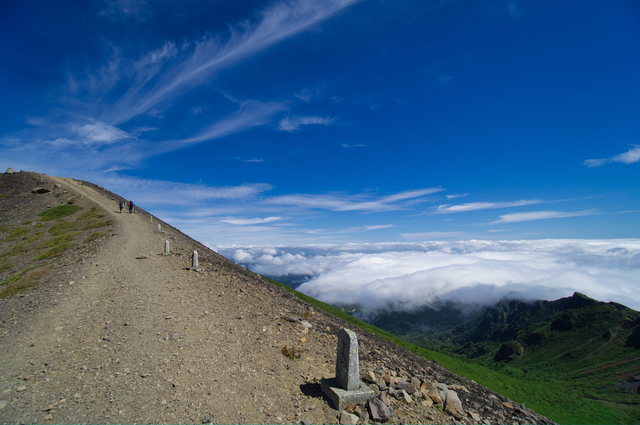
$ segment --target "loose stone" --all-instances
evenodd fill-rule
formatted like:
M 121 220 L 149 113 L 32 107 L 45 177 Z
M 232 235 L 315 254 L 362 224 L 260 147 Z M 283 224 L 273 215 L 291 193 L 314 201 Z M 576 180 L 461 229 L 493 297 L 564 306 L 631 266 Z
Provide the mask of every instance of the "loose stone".
M 348 413 L 343 411 L 340 416 L 340 424 L 343 424 L 356 425 L 358 421 L 358 416 Z
M 391 419 L 392 415 L 386 403 L 379 399 L 374 397 L 375 398 L 370 398 L 367 402 L 367 406 L 371 420 L 378 422 L 385 422 Z

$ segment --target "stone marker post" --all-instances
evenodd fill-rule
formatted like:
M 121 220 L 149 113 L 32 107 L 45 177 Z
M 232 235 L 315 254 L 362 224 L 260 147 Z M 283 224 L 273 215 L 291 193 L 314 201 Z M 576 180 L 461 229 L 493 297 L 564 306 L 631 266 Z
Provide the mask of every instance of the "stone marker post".
M 170 255 L 169 245 L 169 241 L 167 240 L 166 239 L 165 243 L 163 255 Z
M 161 231 L 161 226 L 162 225 L 158 224 L 158 231 Z
M 153 222 L 153 216 L 150 215 L 150 220 L 148 221 Z
M 192 265 L 191 270 L 199 270 L 198 263 L 198 255 L 197 250 L 195 250 L 193 251 L 192 260 Z
M 368 387 L 360 380 L 358 347 L 357 336 L 353 331 L 345 328 L 340 331 L 338 335 L 337 357 L 336 368 L 336 378 L 323 379 L 321 383 L 322 390 L 333 402 L 336 407 L 341 410 L 350 402 L 357 404 L 365 401 L 374 396 L 374 391 Z

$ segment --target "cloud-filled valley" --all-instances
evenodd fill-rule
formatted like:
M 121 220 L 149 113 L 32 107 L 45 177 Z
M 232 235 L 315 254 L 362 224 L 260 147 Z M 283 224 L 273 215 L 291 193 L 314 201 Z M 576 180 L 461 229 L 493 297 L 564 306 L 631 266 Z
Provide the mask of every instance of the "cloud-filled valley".
M 577 291 L 602 301 L 614 301 L 640 310 L 640 294 L 634 289 L 640 279 L 640 240 L 621 239 L 617 240 L 544 240 L 522 241 L 482 241 L 356 244 L 337 245 L 217 247 L 218 252 L 256 272 L 273 277 L 292 275 L 308 276 L 308 281 L 297 288 L 301 292 L 332 304 L 360 304 L 366 313 L 381 308 L 414 309 L 437 300 L 451 300 L 474 304 L 487 304 L 495 302 L 505 296 L 527 299 L 555 299 L 568 296 Z

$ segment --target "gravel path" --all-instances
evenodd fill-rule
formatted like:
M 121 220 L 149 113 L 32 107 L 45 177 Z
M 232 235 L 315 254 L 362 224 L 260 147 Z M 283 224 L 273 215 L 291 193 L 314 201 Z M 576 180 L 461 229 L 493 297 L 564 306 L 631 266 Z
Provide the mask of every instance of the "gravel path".
M 176 237 L 157 230 L 157 223 L 150 223 L 147 214 L 117 214 L 116 202 L 68 179 L 53 179 L 98 203 L 116 222 L 113 236 L 106 239 L 98 251 L 58 274 L 59 290 L 55 295 L 55 302 L 26 313 L 16 309 L 1 341 L 2 399 L 9 402 L 0 412 L 1 422 L 120 423 L 200 423 L 207 414 L 217 423 L 265 423 L 292 422 L 297 412 L 314 422 L 334 422 L 336 413 L 321 398 L 304 396 L 300 391 L 306 377 L 331 376 L 333 363 L 326 363 L 331 350 L 325 349 L 325 355 L 309 353 L 293 361 L 281 354 L 282 345 L 300 346 L 303 328 L 281 321 L 281 315 L 288 313 L 273 304 L 275 290 L 252 288 L 262 296 L 250 295 L 248 289 L 237 290 L 238 277 L 221 273 L 217 276 L 186 270 L 191 261 L 186 255 L 161 256 L 165 240 L 175 241 Z M 6 302 L 6 307 L 17 302 L 17 297 Z M 309 368 L 317 360 L 322 367 Z

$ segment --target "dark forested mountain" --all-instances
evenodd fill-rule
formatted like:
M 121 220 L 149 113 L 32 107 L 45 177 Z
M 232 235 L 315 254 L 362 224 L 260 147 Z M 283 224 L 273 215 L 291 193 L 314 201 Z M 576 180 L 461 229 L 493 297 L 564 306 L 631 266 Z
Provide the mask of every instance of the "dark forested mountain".
M 495 305 L 481 308 L 448 302 L 442 302 L 410 312 L 394 311 L 380 312 L 369 322 L 419 346 L 444 353 L 470 363 L 480 365 L 521 380 L 526 385 L 542 384 L 556 386 L 560 393 L 571 394 L 581 400 L 599 401 L 605 409 L 628 412 L 635 421 L 640 421 L 640 334 L 640 313 L 617 303 L 598 301 L 575 292 L 573 296 L 552 301 L 526 301 L 511 299 L 503 299 Z M 620 417 L 620 422 L 629 421 Z

